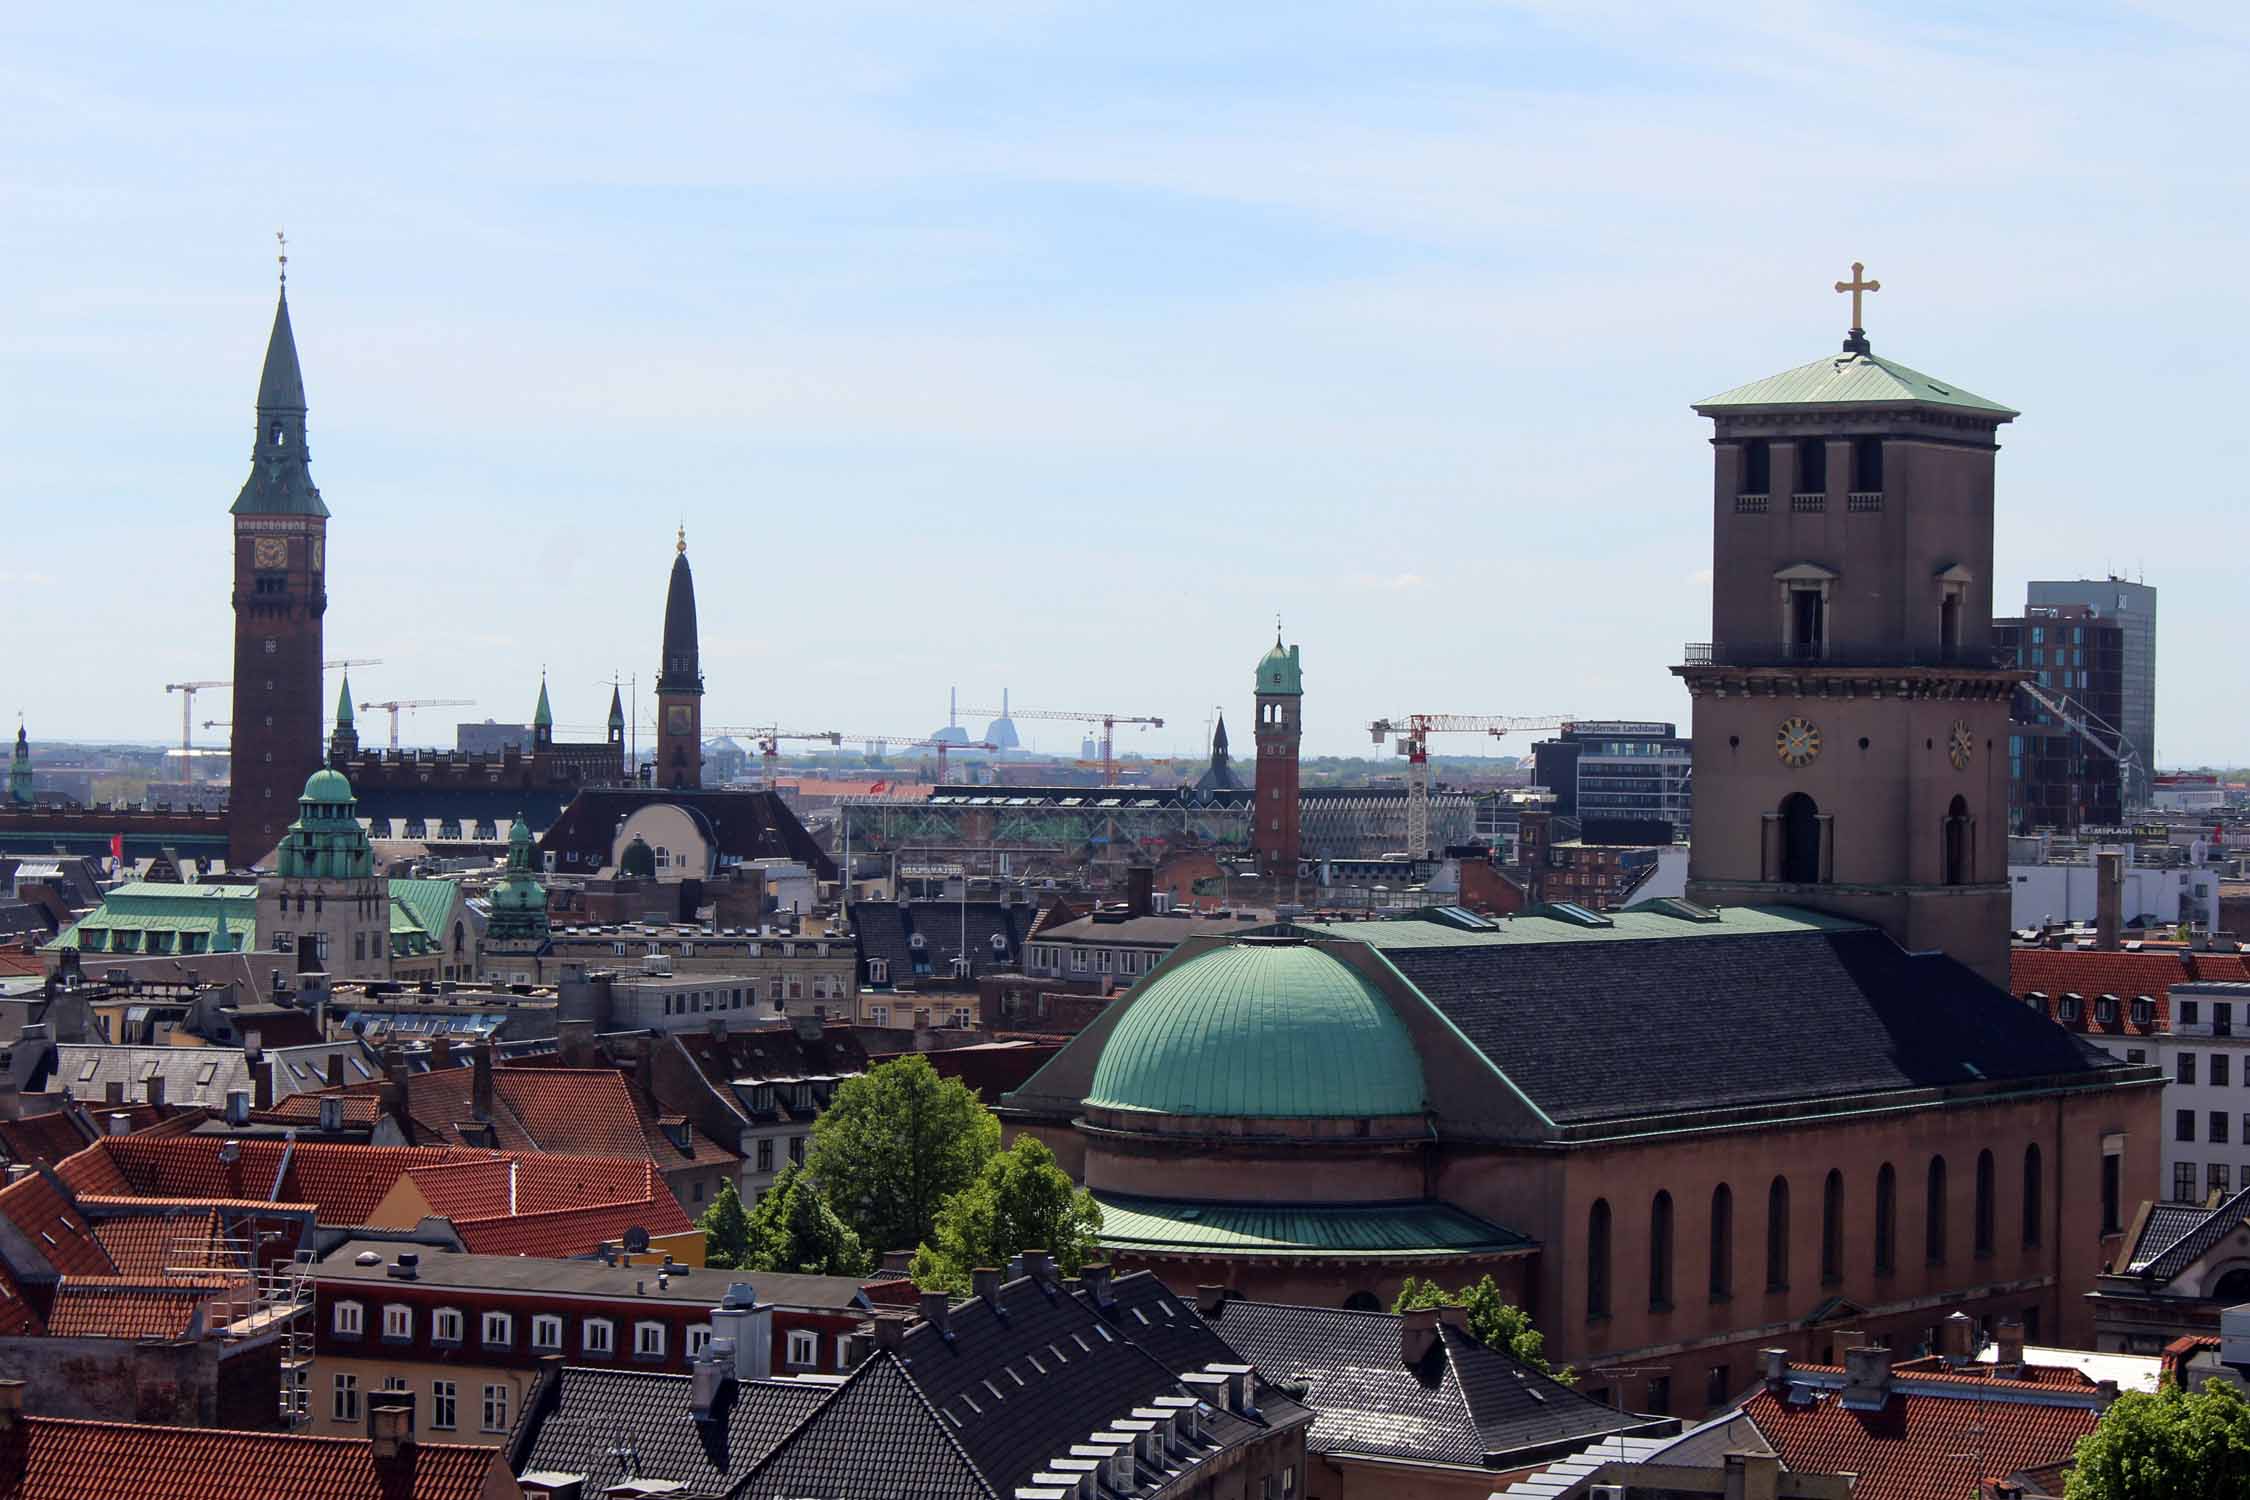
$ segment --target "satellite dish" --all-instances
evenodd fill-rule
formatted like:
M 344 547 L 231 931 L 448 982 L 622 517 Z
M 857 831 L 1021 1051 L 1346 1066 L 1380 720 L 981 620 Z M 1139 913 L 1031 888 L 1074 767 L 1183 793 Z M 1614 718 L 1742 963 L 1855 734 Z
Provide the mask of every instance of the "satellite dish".
M 629 1254 L 638 1254 L 647 1252 L 650 1244 L 650 1233 L 644 1226 L 635 1225 L 626 1229 L 622 1237 L 622 1248 Z

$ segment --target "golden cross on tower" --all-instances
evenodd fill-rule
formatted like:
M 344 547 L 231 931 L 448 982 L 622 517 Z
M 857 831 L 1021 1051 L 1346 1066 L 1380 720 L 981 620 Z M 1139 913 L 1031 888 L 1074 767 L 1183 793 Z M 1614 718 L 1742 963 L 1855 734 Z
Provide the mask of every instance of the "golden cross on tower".
M 681 554 L 685 552 L 684 529 L 684 521 L 679 525 L 676 548 L 677 552 Z
M 1852 300 L 1851 331 L 1855 334 L 1864 332 L 1862 293 L 1880 291 L 1880 281 L 1864 278 L 1864 263 L 1854 262 L 1851 267 L 1852 279 L 1848 282 L 1840 281 L 1835 284 L 1835 291 L 1839 293 L 1850 293 Z
M 286 284 L 286 268 L 288 261 L 286 250 L 285 231 L 277 230 L 276 235 L 278 250 L 278 259 L 280 267 L 280 282 Z

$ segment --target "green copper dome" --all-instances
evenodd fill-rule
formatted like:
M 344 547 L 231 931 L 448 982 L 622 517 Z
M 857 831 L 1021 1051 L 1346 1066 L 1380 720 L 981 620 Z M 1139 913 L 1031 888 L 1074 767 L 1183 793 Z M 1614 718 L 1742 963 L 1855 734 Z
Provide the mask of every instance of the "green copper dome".
M 499 942 L 545 942 L 550 936 L 547 893 L 534 874 L 535 862 L 533 834 L 520 813 L 511 828 L 505 875 L 488 897 L 489 914 L 487 939 Z
M 1316 945 L 1250 940 L 1208 951 L 1156 977 L 1136 995 L 1103 1046 L 1086 1102 L 1089 1106 L 1181 1116 L 1292 1118 L 1351 1118 L 1421 1114 L 1424 1108 L 1423 1077 L 1416 1048 L 1385 997 L 1372 983 Z
M 350 803 L 355 799 L 347 778 L 341 773 L 332 769 L 323 769 L 310 776 L 299 801 L 326 804 Z
M 1259 694 L 1278 694 L 1301 695 L 1302 689 L 1299 648 L 1295 646 L 1284 647 L 1278 635 L 1275 644 L 1258 665 L 1255 691 Z
M 354 795 L 347 778 L 338 771 L 323 768 L 309 777 L 299 801 L 299 816 L 290 826 L 280 846 L 279 874 L 292 878 L 363 878 L 373 874 L 372 852 L 368 837 L 358 821 Z
M 620 856 L 619 867 L 620 877 L 630 879 L 654 879 L 656 872 L 654 851 L 637 832 Z

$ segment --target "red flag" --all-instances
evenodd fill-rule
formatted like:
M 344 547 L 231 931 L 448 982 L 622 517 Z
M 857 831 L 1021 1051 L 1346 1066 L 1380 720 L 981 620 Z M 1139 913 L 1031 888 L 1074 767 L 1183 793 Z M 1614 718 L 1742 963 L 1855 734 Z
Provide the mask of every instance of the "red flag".
M 121 868 L 124 860 L 124 838 L 121 834 L 113 834 L 111 841 L 111 853 L 113 861 Z

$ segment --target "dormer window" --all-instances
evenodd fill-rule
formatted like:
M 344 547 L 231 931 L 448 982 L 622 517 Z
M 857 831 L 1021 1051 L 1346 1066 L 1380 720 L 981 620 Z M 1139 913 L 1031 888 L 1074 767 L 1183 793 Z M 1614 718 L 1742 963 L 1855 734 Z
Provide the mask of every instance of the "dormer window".
M 2154 1023 L 2154 1002 L 2152 997 L 2141 995 L 2134 998 L 2131 1003 L 2131 1017 L 2134 1025 L 2146 1028 Z
M 2118 1016 L 2118 998 L 2112 994 L 2103 994 L 2096 999 L 2096 1021 L 2106 1026 L 2116 1023 Z
M 2076 1024 L 2082 1013 L 2082 999 L 2079 994 L 2073 992 L 2064 994 L 2058 1007 L 2060 1019 L 2067 1024 Z

